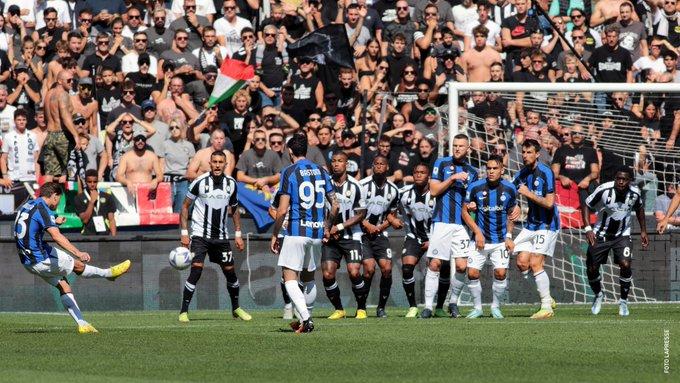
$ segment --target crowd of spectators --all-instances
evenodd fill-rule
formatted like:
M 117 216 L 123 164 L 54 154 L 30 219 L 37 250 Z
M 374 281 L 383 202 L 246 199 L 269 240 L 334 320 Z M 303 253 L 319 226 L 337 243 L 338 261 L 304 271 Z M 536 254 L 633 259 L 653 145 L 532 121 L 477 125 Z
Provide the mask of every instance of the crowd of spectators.
M 94 180 L 120 182 L 133 194 L 140 183 L 172 182 L 174 209 L 178 211 L 189 182 L 208 169 L 210 153 L 221 149 L 228 155 L 228 173 L 251 188 L 268 192 L 277 185 L 280 169 L 291 161 L 283 145 L 292 134 L 303 131 L 309 139 L 311 160 L 326 166 L 333 152 L 343 150 L 349 154 L 348 173 L 357 178 L 371 174 L 361 170 L 378 152 L 389 159 L 389 178 L 399 184 L 412 182 L 412 168 L 420 161 L 431 166 L 446 143 L 447 132 L 442 127 L 441 106 L 447 104 L 446 82 L 679 82 L 680 15 L 677 0 L 598 0 L 172 0 L 0 0 L 0 122 L 2 146 L 0 187 L 20 201 L 26 197 L 21 184 L 41 178 L 81 182 L 80 210 L 89 223 L 92 212 L 86 204 L 99 194 L 86 186 Z M 521 160 L 521 142 L 531 138 L 541 142 L 541 161 L 551 164 L 562 187 L 577 187 L 581 198 L 596 184 L 608 180 L 620 157 L 606 149 L 606 132 L 634 128 L 641 138 L 634 165 L 639 175 L 659 174 L 662 198 L 674 182 L 675 162 L 671 154 L 680 139 L 679 99 L 656 94 L 592 93 L 550 95 L 544 105 L 589 104 L 598 121 L 567 113 L 568 107 L 540 110 L 532 107 L 536 94 L 518 94 L 511 101 L 494 92 L 473 92 L 462 97 L 459 124 L 471 135 L 472 164 L 480 167 L 491 152 L 505 157 L 510 172 Z M 332 69 L 307 57 L 289 57 L 286 46 L 329 23 L 344 24 L 356 67 Z M 257 75 L 229 99 L 211 107 L 207 105 L 223 60 L 231 58 L 253 65 Z

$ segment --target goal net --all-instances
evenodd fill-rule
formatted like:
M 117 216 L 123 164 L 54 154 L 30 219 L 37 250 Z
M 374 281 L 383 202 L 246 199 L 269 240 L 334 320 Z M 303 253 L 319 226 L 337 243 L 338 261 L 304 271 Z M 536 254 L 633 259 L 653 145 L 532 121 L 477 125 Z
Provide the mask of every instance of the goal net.
M 585 144 L 596 147 L 601 165 L 601 181 L 613 180 L 613 173 L 619 165 L 628 165 L 634 170 L 635 178 L 633 183 L 641 189 L 649 228 L 654 222 L 654 205 L 657 192 L 665 191 L 665 184 L 675 182 L 676 162 L 680 162 L 680 151 L 675 147 L 666 147 L 668 134 L 673 125 L 675 109 L 680 109 L 680 96 L 671 84 L 624 84 L 504 83 L 449 83 L 448 88 L 448 102 L 440 106 L 434 105 L 439 113 L 439 127 L 445 140 L 439 140 L 439 156 L 448 155 L 455 133 L 463 133 L 471 138 L 470 163 L 480 170 L 480 177 L 485 176 L 484 165 L 490 154 L 501 154 L 506 161 L 506 177 L 510 178 L 522 167 L 521 142 L 529 138 L 537 139 L 542 147 L 542 160 L 549 164 L 554 149 L 568 140 L 569 131 L 580 130 L 584 133 Z M 556 199 L 562 222 L 562 228 L 554 257 L 546 259 L 546 270 L 551 277 L 553 290 L 557 292 L 555 298 L 562 302 L 583 303 L 591 301 L 593 296 L 586 276 L 585 255 L 587 246 L 576 187 L 564 188 L 558 180 Z M 619 268 L 610 261 L 601 268 L 603 289 L 606 301 L 616 301 L 619 297 Z M 648 302 L 656 300 L 633 282 L 629 297 L 630 302 Z M 520 198 L 524 220 L 527 209 L 526 199 Z M 469 295 L 464 291 L 460 303 L 469 303 Z M 639 236 L 635 236 L 633 252 L 639 247 Z M 515 227 L 515 236 L 521 229 L 521 224 Z M 392 94 L 384 103 L 399 96 Z

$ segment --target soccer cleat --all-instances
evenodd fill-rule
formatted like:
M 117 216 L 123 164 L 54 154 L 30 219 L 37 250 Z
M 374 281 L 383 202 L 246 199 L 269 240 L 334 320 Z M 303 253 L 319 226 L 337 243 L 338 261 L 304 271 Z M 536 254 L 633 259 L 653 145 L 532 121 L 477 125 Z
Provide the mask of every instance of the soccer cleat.
M 453 303 L 449 304 L 449 310 L 451 318 L 457 318 L 461 317 L 457 304 Z
M 550 318 L 554 316 L 554 312 L 551 310 L 544 309 L 540 309 L 539 311 L 534 314 L 529 318 L 534 319 L 546 319 Z
M 474 309 L 465 317 L 468 319 L 475 319 L 483 316 L 483 311 L 480 309 Z
M 493 307 L 491 309 L 491 314 L 493 318 L 498 319 L 504 319 L 504 315 L 503 317 L 501 310 L 499 309 L 501 308 Z
M 108 280 L 113 281 L 128 271 L 131 265 L 131 260 L 127 260 L 119 264 L 115 265 L 110 268 L 111 273 L 111 277 L 107 277 Z
M 358 309 L 356 313 L 355 319 L 367 319 L 367 314 L 366 310 L 362 309 Z
M 621 299 L 619 303 L 619 315 L 622 316 L 629 316 L 629 311 L 627 301 Z
M 425 319 L 427 319 L 432 318 L 433 314 L 432 310 L 427 308 L 423 310 L 420 315 L 420 318 Z
M 302 322 L 302 324 L 299 324 L 298 328 L 294 331 L 298 334 L 305 333 L 309 333 L 313 331 L 314 329 L 314 324 L 311 318 L 307 320 Z
M 239 307 L 239 308 L 236 309 L 232 311 L 233 317 L 236 318 L 240 318 L 241 320 L 248 321 L 252 320 L 252 316 L 246 312 L 246 311 Z
M 289 325 L 293 331 L 297 332 L 301 325 L 299 321 L 295 320 L 297 321 L 291 321 Z
M 387 315 L 384 308 L 380 307 L 378 307 L 376 311 L 376 317 L 381 318 L 387 318 Z
M 555 300 L 551 296 L 551 306 L 552 310 L 555 310 L 557 308 L 557 304 Z
M 416 307 L 410 307 L 406 315 L 405 314 L 405 318 L 416 318 L 418 315 L 418 308 Z
M 285 320 L 292 320 L 293 318 L 294 317 L 292 304 L 286 304 L 283 309 L 283 313 L 282 318 Z
M 346 317 L 346 313 L 345 310 L 341 309 L 342 310 L 335 310 L 328 318 L 328 319 L 333 320 L 342 319 Z
M 434 312 L 434 317 L 439 318 L 444 318 L 450 316 L 441 308 L 437 308 Z
M 599 294 L 595 296 L 591 309 L 592 314 L 595 315 L 599 314 L 602 305 L 603 299 L 604 297 L 602 292 L 599 293 Z
M 188 313 L 186 312 L 182 312 L 181 314 L 180 312 L 179 319 L 178 317 L 179 322 L 183 323 L 187 323 L 190 321 L 188 317 Z
M 88 324 L 80 325 L 79 325 L 77 330 L 79 334 L 89 334 L 98 333 L 98 330 L 91 325 L 92 324 L 86 323 Z

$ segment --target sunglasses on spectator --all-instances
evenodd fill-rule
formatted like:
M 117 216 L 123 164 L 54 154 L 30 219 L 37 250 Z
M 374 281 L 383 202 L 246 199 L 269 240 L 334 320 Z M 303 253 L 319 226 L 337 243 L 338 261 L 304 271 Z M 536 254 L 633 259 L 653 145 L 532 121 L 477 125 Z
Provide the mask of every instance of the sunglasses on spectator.
M 570 17 L 573 19 L 582 18 L 583 16 L 583 14 L 572 14 Z
M 402 74 L 407 75 L 415 75 L 416 72 L 412 70 L 406 70 L 402 72 L 404 73 Z
M 196 5 L 184 5 L 185 10 L 196 10 Z
M 318 117 L 311 117 L 307 120 L 310 122 L 319 122 L 322 120 Z
M 585 39 L 585 36 L 576 36 L 572 35 L 572 39 L 580 39 L 578 40 L 582 39 Z
M 135 42 L 146 42 L 149 40 L 145 39 L 135 39 Z
M 428 93 L 429 91 L 429 89 L 427 88 L 418 88 L 418 93 Z
M 168 128 L 172 131 L 173 130 L 181 130 L 181 128 L 180 127 L 176 125 L 173 125 Z
M 71 83 L 73 82 L 73 78 L 67 78 L 69 79 L 65 79 L 66 84 L 67 83 Z
M 121 123 L 124 125 L 132 125 L 134 121 L 132 120 L 121 120 Z
M 270 141 L 270 145 L 273 146 L 277 145 L 281 145 L 284 143 L 281 141 Z
M 397 10 L 407 10 L 410 8 L 406 7 L 396 7 Z
M 83 119 L 79 119 L 74 121 L 74 124 L 79 125 L 85 125 L 86 123 L 87 122 Z
M 267 37 L 276 37 L 277 35 L 277 33 L 265 33 L 264 36 Z
M 438 113 L 434 110 L 429 110 L 424 113 L 427 115 L 435 115 Z
M 536 64 L 537 63 L 543 64 L 545 62 L 542 60 L 532 60 L 532 63 Z
M 664 4 L 669 5 L 676 5 L 676 2 L 675 2 L 668 1 L 664 2 Z
M 58 19 L 55 17 L 46 17 L 43 19 L 47 22 L 48 21 L 55 21 Z
M 165 20 L 166 18 L 165 16 L 162 16 L 158 17 L 153 17 L 154 20 Z
M 254 138 L 254 142 L 266 142 L 266 138 Z
M 571 133 L 570 132 L 566 132 L 566 133 L 561 134 L 561 137 L 567 137 L 571 136 Z
M 46 46 L 42 45 L 37 45 L 35 49 L 38 50 L 45 50 L 46 48 Z
M 213 79 L 217 77 L 217 75 L 213 73 L 209 73 L 211 74 L 206 74 L 205 77 L 207 79 Z
M 81 18 L 80 21 L 82 23 L 90 23 L 92 22 L 92 18 Z
M 223 8 L 225 11 L 230 10 L 234 10 L 237 8 L 234 6 L 226 6 Z
M 242 39 L 246 40 L 244 39 L 254 39 L 254 35 L 250 34 L 246 35 L 244 35 L 243 34 Z
M 123 93 L 125 95 L 131 95 L 135 94 L 135 91 L 133 90 L 123 90 L 122 94 Z
M 622 97 L 613 97 L 612 99 L 615 101 L 623 101 L 626 99 Z
M 188 40 L 188 37 L 182 36 L 178 36 L 180 37 L 176 37 L 176 40 L 180 41 L 184 41 Z
M 137 19 L 137 20 L 141 19 L 141 15 L 129 15 L 128 18 L 131 19 Z
M 101 40 L 96 43 L 99 45 L 107 45 L 109 44 L 109 40 Z

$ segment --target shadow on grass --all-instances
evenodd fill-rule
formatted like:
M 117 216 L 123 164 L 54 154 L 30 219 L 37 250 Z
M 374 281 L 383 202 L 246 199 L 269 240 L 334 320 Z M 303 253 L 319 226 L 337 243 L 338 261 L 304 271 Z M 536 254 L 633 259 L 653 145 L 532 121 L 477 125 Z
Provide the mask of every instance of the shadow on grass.
M 20 329 L 18 330 L 14 330 L 13 333 L 16 334 L 37 334 L 56 333 L 63 333 L 66 331 L 63 329 Z

